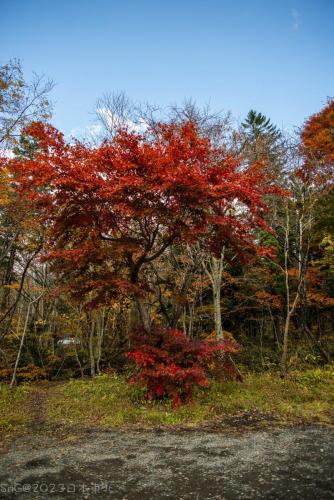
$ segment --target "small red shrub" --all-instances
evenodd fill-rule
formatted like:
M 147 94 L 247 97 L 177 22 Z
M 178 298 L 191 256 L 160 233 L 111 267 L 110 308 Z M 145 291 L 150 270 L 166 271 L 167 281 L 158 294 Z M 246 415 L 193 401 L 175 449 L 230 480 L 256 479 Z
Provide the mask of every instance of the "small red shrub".
M 149 335 L 137 330 L 132 336 L 132 342 L 133 350 L 126 355 L 137 365 L 138 373 L 129 382 L 134 383 L 138 381 L 146 387 L 148 399 L 172 397 L 174 407 L 192 400 L 194 387 L 208 387 L 207 373 L 217 360 L 220 353 L 233 353 L 237 351 L 237 346 L 232 340 L 219 341 L 191 340 L 181 331 L 161 326 L 155 326 Z

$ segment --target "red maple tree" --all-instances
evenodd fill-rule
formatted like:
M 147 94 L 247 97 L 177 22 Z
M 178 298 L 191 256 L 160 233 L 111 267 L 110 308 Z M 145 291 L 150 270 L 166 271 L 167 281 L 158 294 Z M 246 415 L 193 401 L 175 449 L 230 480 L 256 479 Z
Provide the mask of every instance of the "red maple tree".
M 183 242 L 192 243 L 201 239 L 210 251 L 219 254 L 222 246 L 233 247 L 241 254 L 254 245 L 254 229 L 266 226 L 263 216 L 267 209 L 264 199 L 264 195 L 278 190 L 265 179 L 261 163 L 244 164 L 242 158 L 232 156 L 222 148 L 213 145 L 191 121 L 180 124 L 160 124 L 140 134 L 126 129 L 120 129 L 113 139 L 94 148 L 80 142 L 70 143 L 65 141 L 63 135 L 50 125 L 35 122 L 25 129 L 25 135 L 37 145 L 34 157 L 3 160 L 13 173 L 17 194 L 31 203 L 40 222 L 46 226 L 48 235 L 45 256 L 63 278 L 64 288 L 78 298 L 88 297 L 92 305 L 109 301 L 114 294 L 124 293 L 139 299 L 144 292 L 146 285 L 143 269 L 162 254 L 170 245 Z
M 128 356 L 135 364 L 139 372 L 131 379 L 130 383 L 138 382 L 145 387 L 147 391 L 146 395 L 148 399 L 171 397 L 174 408 L 184 402 L 192 402 L 194 387 L 209 387 L 208 373 L 210 366 L 214 366 L 216 360 L 222 366 L 226 375 L 234 375 L 233 366 L 227 357 L 221 359 L 218 354 L 238 352 L 238 345 L 230 340 L 219 341 L 197 340 L 190 340 L 185 333 L 176 329 L 162 327 L 156 324 L 148 335 L 138 330 L 133 333 L 131 340 L 133 350 L 128 353 Z

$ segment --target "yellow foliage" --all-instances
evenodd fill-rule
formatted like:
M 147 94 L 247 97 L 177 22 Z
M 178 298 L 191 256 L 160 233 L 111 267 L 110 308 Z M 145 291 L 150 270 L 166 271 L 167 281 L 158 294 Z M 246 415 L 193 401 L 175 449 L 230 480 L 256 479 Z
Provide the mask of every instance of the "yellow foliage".
M 10 175 L 7 169 L 5 168 L 1 168 L 0 171 L 0 205 L 2 206 L 7 206 L 10 200 L 10 195 L 13 190 L 10 185 Z
M 12 284 L 3 285 L 3 288 L 12 289 L 19 289 L 20 287 L 20 283 L 10 283 Z

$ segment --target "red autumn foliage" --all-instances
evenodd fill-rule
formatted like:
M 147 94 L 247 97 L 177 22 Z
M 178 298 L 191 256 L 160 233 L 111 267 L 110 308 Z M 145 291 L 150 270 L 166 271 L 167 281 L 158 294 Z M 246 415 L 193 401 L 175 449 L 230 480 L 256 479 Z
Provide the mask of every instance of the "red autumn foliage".
M 247 255 L 247 249 L 254 248 L 254 229 L 267 228 L 263 216 L 267 209 L 263 196 L 278 190 L 265 177 L 261 163 L 244 164 L 242 158 L 234 157 L 202 136 L 196 125 L 190 121 L 182 124 L 160 124 L 142 134 L 120 129 L 113 139 L 95 148 L 82 143 L 66 143 L 62 134 L 49 125 L 34 122 L 23 132 L 38 144 L 35 157 L 3 160 L 15 176 L 15 185 L 18 195 L 33 206 L 37 219 L 47 227 L 47 245 L 44 257 L 53 263 L 54 269 L 63 279 L 67 290 L 79 299 L 89 296 L 91 304 L 108 303 L 113 294 L 137 295 L 147 288 L 142 269 L 162 254 L 170 245 L 184 242 L 191 243 L 201 238 L 206 244 L 209 251 L 219 255 L 223 246 L 231 247 L 242 257 Z
M 300 174 L 304 180 L 310 180 L 322 184 L 325 182 L 333 183 L 334 168 L 334 100 L 329 100 L 328 104 L 318 113 L 311 116 L 306 122 L 301 133 L 302 149 L 302 153 L 304 157 L 304 164 L 300 172 Z
M 174 407 L 179 405 L 183 402 L 191 401 L 193 396 L 193 388 L 198 387 L 208 387 L 209 383 L 207 376 L 210 367 L 217 361 L 224 366 L 224 360 L 218 357 L 220 353 L 237 353 L 237 345 L 230 340 L 219 341 L 191 340 L 181 331 L 160 326 L 155 326 L 148 336 L 141 331 L 136 331 L 132 337 L 133 350 L 128 353 L 128 357 L 135 362 L 139 373 L 131 379 L 131 383 L 139 382 L 147 388 L 147 399 L 168 397 L 172 398 Z M 233 371 L 233 365 L 226 360 L 226 370 Z
M 257 255 L 260 257 L 264 257 L 275 258 L 276 256 L 276 249 L 273 247 L 266 246 L 262 246 L 257 248 Z

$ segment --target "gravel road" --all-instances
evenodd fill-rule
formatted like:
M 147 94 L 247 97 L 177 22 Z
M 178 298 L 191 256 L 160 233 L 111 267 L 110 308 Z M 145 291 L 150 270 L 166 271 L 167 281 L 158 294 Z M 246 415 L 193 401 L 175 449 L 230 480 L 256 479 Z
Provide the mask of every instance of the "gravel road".
M 12 499 L 96 499 L 128 500 L 171 499 L 261 499 L 334 499 L 334 429 L 318 427 L 296 427 L 282 430 L 261 430 L 229 433 L 190 431 L 139 431 L 87 432 L 79 437 L 68 436 L 66 440 L 50 435 L 40 435 L 26 436 L 12 443 L 8 450 L 0 456 L 0 498 Z

